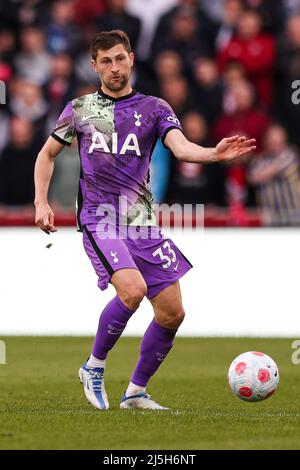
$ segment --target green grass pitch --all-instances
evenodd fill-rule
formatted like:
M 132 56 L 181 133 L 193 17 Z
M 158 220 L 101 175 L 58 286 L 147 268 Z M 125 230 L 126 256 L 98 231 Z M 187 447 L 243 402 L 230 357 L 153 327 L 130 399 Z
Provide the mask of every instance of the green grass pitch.
M 78 369 L 87 356 L 92 343 L 92 338 L 64 337 L 7 337 L 2 339 L 6 341 L 7 355 L 7 365 L 0 365 L 0 449 L 224 449 L 300 449 L 300 411 L 299 388 L 300 367 L 291 363 L 291 339 L 215 338 L 177 338 L 175 345 L 168 358 L 150 382 L 148 390 L 154 399 L 164 405 L 172 407 L 173 411 L 158 412 L 122 410 L 118 407 L 120 398 L 126 386 L 137 357 L 140 339 L 134 338 L 122 338 L 111 353 L 107 362 L 106 387 L 110 402 L 110 410 L 105 412 L 96 411 L 87 403 L 77 375 Z M 261 350 L 273 357 L 279 367 L 281 380 L 277 392 L 266 401 L 258 403 L 247 403 L 236 398 L 229 389 L 226 378 L 229 364 L 238 354 L 249 350 Z

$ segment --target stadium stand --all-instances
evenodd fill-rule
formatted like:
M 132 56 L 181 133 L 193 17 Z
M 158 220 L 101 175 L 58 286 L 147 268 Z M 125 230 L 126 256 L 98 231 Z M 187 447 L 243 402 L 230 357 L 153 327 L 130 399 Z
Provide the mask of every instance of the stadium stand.
M 300 0 L 219 0 L 214 2 L 199 0 L 176 0 L 143 2 L 134 0 L 42 0 L 9 0 L 0 3 L 0 80 L 6 84 L 7 99 L 5 104 L 0 104 L 0 225 L 33 225 L 33 167 L 39 148 L 52 130 L 55 120 L 69 99 L 98 89 L 97 77 L 89 66 L 89 43 L 100 29 L 124 29 L 129 35 L 136 52 L 136 60 L 133 72 L 134 87 L 139 91 L 160 96 L 168 101 L 180 118 L 186 135 L 199 144 L 214 145 L 222 138 L 238 132 L 258 140 L 257 154 L 234 165 L 206 167 L 179 162 L 162 152 L 153 162 L 153 175 L 163 174 L 153 185 L 154 199 L 159 202 L 205 204 L 205 225 L 210 226 L 227 226 L 300 225 L 300 216 L 287 214 L 299 201 L 297 184 L 288 183 L 289 202 L 283 197 L 273 200 L 259 197 L 266 188 L 256 175 L 261 162 L 268 160 L 290 162 L 295 173 L 293 177 L 298 184 L 300 137 L 299 129 L 300 107 L 292 100 L 293 82 L 300 79 Z M 58 161 L 50 193 L 51 203 L 56 209 L 57 224 L 70 225 L 75 223 L 74 213 L 79 165 L 76 144 L 63 152 Z M 284 136 L 284 145 L 277 151 L 275 147 L 268 154 L 268 135 L 276 130 Z M 286 166 L 270 175 L 269 188 L 291 177 Z M 272 218 L 274 204 L 280 205 L 277 212 L 284 216 Z

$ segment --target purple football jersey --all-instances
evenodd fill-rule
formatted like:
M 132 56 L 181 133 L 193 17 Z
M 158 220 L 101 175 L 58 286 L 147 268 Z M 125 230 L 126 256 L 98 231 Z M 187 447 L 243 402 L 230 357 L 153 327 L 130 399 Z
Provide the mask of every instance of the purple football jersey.
M 120 209 L 122 224 L 127 225 L 156 225 L 152 204 L 153 200 L 151 192 L 149 177 L 149 166 L 152 153 L 158 139 L 164 140 L 169 130 L 174 129 L 182 130 L 180 123 L 172 109 L 164 100 L 153 96 L 149 96 L 133 91 L 129 95 L 114 99 L 100 91 L 93 94 L 84 95 L 68 103 L 58 120 L 52 136 L 63 144 L 70 145 L 73 138 L 77 135 L 81 164 L 81 169 L 78 198 L 77 218 L 79 227 L 93 222 L 104 215 L 102 208 L 108 205 L 113 207 L 117 215 L 116 224 L 118 224 Z M 126 201 L 124 211 L 120 206 L 120 197 Z

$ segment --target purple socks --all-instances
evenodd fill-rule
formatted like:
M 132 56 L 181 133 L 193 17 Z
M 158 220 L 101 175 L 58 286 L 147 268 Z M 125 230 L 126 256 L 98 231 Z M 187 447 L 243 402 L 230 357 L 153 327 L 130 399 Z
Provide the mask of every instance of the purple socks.
M 146 387 L 149 380 L 153 375 L 162 363 L 172 347 L 177 329 L 169 329 L 161 326 L 153 319 L 145 333 L 142 340 L 140 350 L 140 355 L 135 369 L 131 378 L 131 382 L 141 387 Z M 107 305 L 100 316 L 98 330 L 93 344 L 92 355 L 101 360 L 105 360 L 108 353 L 113 347 L 123 332 L 128 322 L 134 311 L 125 306 L 117 295 Z
M 177 330 L 178 329 L 169 329 L 161 326 L 153 319 L 143 337 L 140 350 L 140 355 L 136 367 L 130 380 L 134 384 L 142 387 L 146 387 L 149 380 L 153 375 L 162 363 L 172 347 Z
M 92 354 L 97 358 L 102 360 L 106 359 L 107 354 L 113 347 L 123 332 L 129 319 L 135 311 L 125 306 L 118 296 L 116 296 L 110 301 L 104 309 L 100 317 L 98 329 L 92 350 Z

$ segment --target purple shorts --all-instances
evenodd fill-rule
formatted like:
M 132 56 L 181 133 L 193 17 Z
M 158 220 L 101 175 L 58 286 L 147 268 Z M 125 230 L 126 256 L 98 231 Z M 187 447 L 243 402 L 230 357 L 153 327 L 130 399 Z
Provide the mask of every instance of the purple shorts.
M 99 279 L 97 284 L 102 291 L 106 289 L 113 273 L 120 269 L 129 268 L 138 269 L 142 275 L 147 286 L 147 298 L 151 299 L 165 288 L 174 283 L 191 269 L 192 265 L 176 246 L 171 239 L 165 238 L 158 227 L 155 228 L 156 232 L 156 238 L 138 238 L 138 239 L 115 237 L 111 239 L 107 238 L 103 239 L 97 235 L 96 224 L 89 224 L 83 227 L 83 242 L 85 250 L 91 261 Z M 141 228 L 143 231 L 148 230 L 148 228 Z

